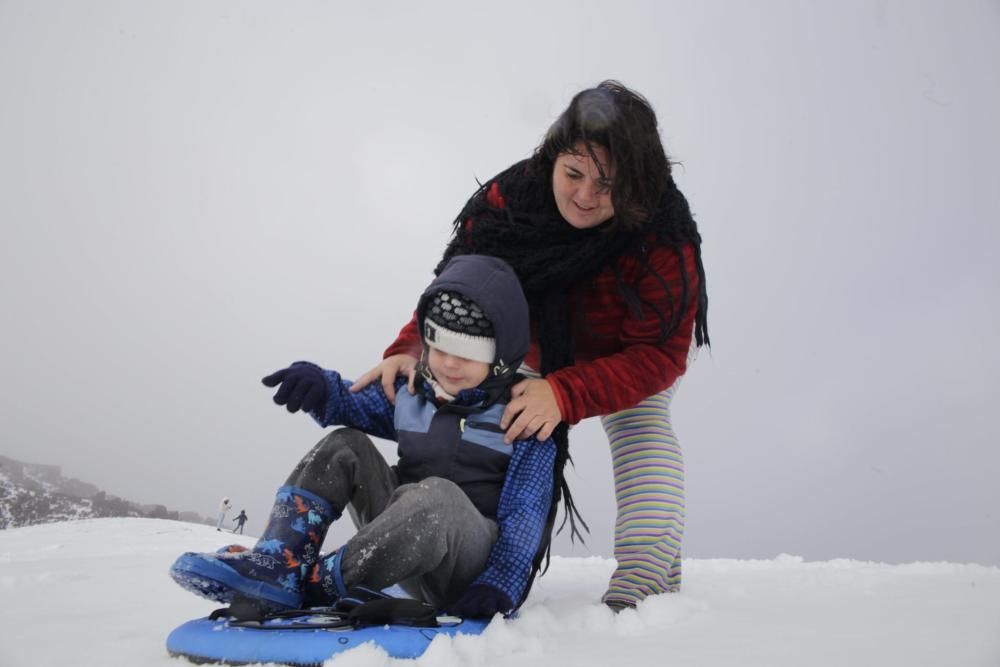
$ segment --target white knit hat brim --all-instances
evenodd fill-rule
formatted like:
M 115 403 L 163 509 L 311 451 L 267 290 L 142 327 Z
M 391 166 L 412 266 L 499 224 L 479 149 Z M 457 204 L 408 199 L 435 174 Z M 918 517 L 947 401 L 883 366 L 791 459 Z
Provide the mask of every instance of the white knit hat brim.
M 425 319 L 424 325 L 424 338 L 428 345 L 445 353 L 464 358 L 489 364 L 495 360 L 496 348 L 496 343 L 494 338 L 483 336 L 473 336 L 453 331 L 437 324 L 432 319 Z

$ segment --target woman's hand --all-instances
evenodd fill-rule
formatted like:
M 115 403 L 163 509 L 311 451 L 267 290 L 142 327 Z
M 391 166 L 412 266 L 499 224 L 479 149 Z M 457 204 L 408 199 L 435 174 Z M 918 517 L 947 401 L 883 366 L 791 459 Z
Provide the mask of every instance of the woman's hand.
M 357 379 L 349 390 L 356 393 L 377 379 L 381 378 L 381 382 L 384 392 L 391 402 L 395 403 L 396 395 L 394 385 L 397 376 L 408 376 L 407 388 L 411 395 L 415 393 L 414 383 L 415 371 L 418 359 L 408 354 L 398 354 L 386 358 L 378 365 Z
M 562 418 L 553 390 L 545 379 L 526 379 L 513 386 L 511 391 L 512 399 L 507 406 L 501 419 L 500 425 L 506 432 L 503 440 L 509 445 L 516 439 L 523 439 L 535 435 L 540 442 L 548 439 Z

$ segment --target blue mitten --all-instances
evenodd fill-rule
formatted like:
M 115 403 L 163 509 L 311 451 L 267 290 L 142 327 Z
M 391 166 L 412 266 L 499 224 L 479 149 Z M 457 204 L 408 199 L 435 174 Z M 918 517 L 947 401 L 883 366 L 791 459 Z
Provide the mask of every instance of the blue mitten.
M 513 608 L 513 604 L 508 596 L 501 591 L 487 584 L 474 584 L 468 588 L 460 598 L 446 608 L 448 613 L 465 618 L 491 618 L 496 612 L 507 613 Z
M 269 387 L 274 387 L 280 385 L 274 396 L 274 402 L 280 405 L 285 405 L 287 410 L 292 413 L 301 409 L 307 412 L 324 408 L 327 396 L 327 384 L 325 375 L 320 368 L 310 363 L 296 362 L 289 367 L 278 371 L 262 379 L 263 384 Z

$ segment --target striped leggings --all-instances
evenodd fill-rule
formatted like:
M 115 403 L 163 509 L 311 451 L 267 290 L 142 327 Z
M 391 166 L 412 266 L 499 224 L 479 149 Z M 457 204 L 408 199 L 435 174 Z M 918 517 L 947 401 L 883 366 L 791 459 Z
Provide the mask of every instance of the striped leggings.
M 681 582 L 681 553 L 685 508 L 683 463 L 681 450 L 670 421 L 670 404 L 680 379 L 673 386 L 640 402 L 631 408 L 600 418 L 609 440 L 614 473 L 617 510 L 614 553 L 617 565 L 602 601 L 633 605 L 650 595 L 678 590 Z

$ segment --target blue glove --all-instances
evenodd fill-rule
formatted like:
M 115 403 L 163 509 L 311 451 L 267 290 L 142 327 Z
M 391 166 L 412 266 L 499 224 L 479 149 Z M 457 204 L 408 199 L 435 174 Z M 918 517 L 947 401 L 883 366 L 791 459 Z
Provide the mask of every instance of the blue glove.
M 302 362 L 297 362 L 289 367 L 278 371 L 262 379 L 263 384 L 271 388 L 280 385 L 272 400 L 279 405 L 285 405 L 287 410 L 291 413 L 301 410 L 308 412 L 325 407 L 327 397 L 327 385 L 326 378 L 322 370 L 316 366 Z
M 474 584 L 468 588 L 460 598 L 446 608 L 449 614 L 466 618 L 491 618 L 496 612 L 507 613 L 513 608 L 513 604 L 506 594 L 490 585 L 484 584 Z

